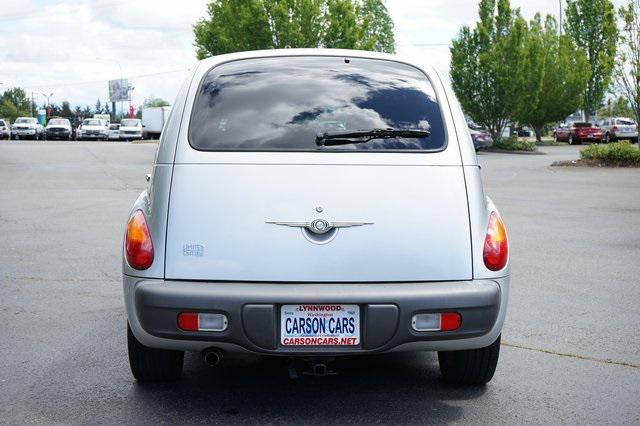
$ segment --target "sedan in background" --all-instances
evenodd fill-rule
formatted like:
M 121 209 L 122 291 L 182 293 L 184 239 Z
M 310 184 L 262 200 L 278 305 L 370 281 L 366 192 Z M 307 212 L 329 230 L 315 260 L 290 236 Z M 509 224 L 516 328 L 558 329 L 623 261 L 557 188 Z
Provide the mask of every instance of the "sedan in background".
M 38 122 L 36 118 L 30 117 L 18 117 L 15 121 L 11 133 L 12 139 L 33 139 L 38 140 L 44 138 L 44 129 L 42 125 Z
M 11 128 L 8 120 L 2 119 L 0 119 L 0 140 L 5 139 L 10 139 L 11 137 Z
M 489 132 L 483 129 L 471 129 L 470 127 L 469 131 L 471 135 L 473 142 L 474 147 L 476 152 L 482 149 L 487 148 L 492 146 L 493 140 Z
M 109 131 L 108 140 L 119 140 L 120 138 L 120 130 L 119 132 L 120 125 L 118 124 L 110 124 L 109 127 Z
M 76 139 L 79 140 L 107 140 L 109 131 L 108 124 L 105 120 L 101 119 L 97 119 L 87 119 L 83 120 L 81 127 L 77 130 Z
M 72 129 L 70 121 L 68 119 L 60 118 L 51 118 L 46 127 L 46 138 L 49 140 L 59 139 L 64 140 L 72 140 Z
M 120 140 L 134 140 L 143 138 L 143 127 L 141 119 L 123 119 L 120 123 L 120 129 L 119 136 Z
M 569 145 L 580 144 L 583 142 L 600 142 L 603 136 L 602 131 L 600 128 L 588 122 L 575 122 L 567 124 L 563 123 L 554 131 L 554 141 L 565 141 L 569 143 Z
M 619 140 L 629 140 L 633 143 L 638 142 L 638 131 L 636 122 L 632 119 L 620 117 L 612 117 L 602 120 L 600 127 L 604 136 L 603 140 L 607 143 Z

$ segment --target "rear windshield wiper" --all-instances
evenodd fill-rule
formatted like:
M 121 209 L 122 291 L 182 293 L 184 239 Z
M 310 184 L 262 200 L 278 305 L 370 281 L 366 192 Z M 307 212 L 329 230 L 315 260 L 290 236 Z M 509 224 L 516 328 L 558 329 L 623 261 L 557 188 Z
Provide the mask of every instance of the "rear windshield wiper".
M 426 130 L 409 129 L 377 128 L 376 129 L 360 130 L 345 132 L 326 132 L 316 136 L 316 144 L 319 146 L 331 146 L 351 144 L 364 143 L 374 139 L 401 138 L 424 138 L 429 136 L 430 132 Z

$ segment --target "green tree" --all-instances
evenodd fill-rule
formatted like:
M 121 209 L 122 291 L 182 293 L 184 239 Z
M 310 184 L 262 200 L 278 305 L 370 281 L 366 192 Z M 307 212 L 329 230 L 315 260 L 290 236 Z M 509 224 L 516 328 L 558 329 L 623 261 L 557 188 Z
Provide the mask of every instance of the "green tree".
M 596 114 L 598 118 L 613 117 L 635 117 L 635 112 L 631 106 L 628 100 L 625 96 L 619 96 L 614 99 L 609 98 L 606 102 L 602 107 L 598 109 Z
M 95 107 L 95 114 L 101 114 L 103 113 L 103 109 L 102 104 L 99 98 L 96 102 Z
M 526 32 L 526 22 L 520 17 L 519 12 L 511 9 L 509 0 L 481 0 L 479 4 L 479 20 L 474 29 L 464 26 L 452 44 L 450 73 L 452 86 L 465 112 L 477 123 L 487 127 L 494 139 L 500 139 L 503 130 L 512 117 L 518 100 L 516 95 L 521 86 L 519 66 L 524 54 L 524 43 Z
M 589 67 L 584 53 L 576 47 L 570 37 L 559 34 L 557 22 L 552 16 L 548 15 L 543 23 L 538 13 L 530 24 L 525 40 L 525 52 L 520 64 L 519 75 L 520 89 L 516 96 L 518 102 L 514 110 L 514 119 L 533 128 L 539 142 L 546 124 L 562 120 L 578 109 L 582 102 L 582 97 L 589 75 Z
M 283 48 L 317 46 L 321 40 L 323 27 L 322 12 L 323 0 L 265 0 L 264 5 L 269 25 L 269 29 L 272 37 L 272 46 L 264 47 Z
M 628 4 L 619 8 L 619 15 L 623 23 L 622 30 L 620 34 L 620 52 L 619 57 L 614 68 L 614 79 L 617 90 L 625 97 L 623 98 L 619 97 L 616 101 L 616 105 L 622 102 L 627 106 L 625 113 L 607 114 L 612 115 L 629 117 L 633 116 L 638 124 L 640 121 L 640 0 L 629 0 Z M 611 104 L 611 100 L 609 100 L 609 107 Z
M 208 18 L 202 18 L 194 26 L 195 43 L 198 60 L 214 55 L 239 51 L 265 49 L 273 46 L 273 40 L 269 26 L 268 17 L 262 0 L 216 0 L 208 4 Z
M 13 88 L 5 91 L 0 98 L 2 102 L 6 101 L 12 105 L 17 112 L 17 116 L 31 116 L 31 100 L 26 94 L 24 90 L 20 88 Z M 12 110 L 14 108 L 10 107 L 8 108 Z M 7 116 L 3 118 L 9 118 Z
M 71 110 L 70 105 L 68 101 L 63 101 L 60 113 L 61 117 L 67 118 L 71 118 L 73 115 L 72 111 Z
M 14 122 L 17 117 L 21 115 L 16 107 L 10 100 L 6 99 L 0 99 L 0 118 L 6 119 L 10 121 L 10 122 Z
M 208 4 L 207 16 L 199 20 L 194 26 L 196 54 L 199 59 L 214 55 L 240 51 L 277 48 L 307 48 L 322 47 L 347 48 L 393 52 L 395 48 L 393 29 L 393 23 L 382 0 L 215 0 Z
M 567 32 L 573 39 L 578 47 L 585 51 L 590 68 L 590 76 L 583 97 L 583 104 L 586 120 L 590 121 L 590 116 L 594 113 L 602 101 L 611 81 L 615 58 L 618 33 L 614 6 L 610 0 L 567 0 L 566 15 L 566 26 Z
M 362 31 L 362 39 L 358 47 L 363 50 L 377 51 L 391 53 L 395 53 L 394 24 L 383 1 L 379 0 L 364 0 L 359 10 L 359 18 Z
M 156 97 L 152 96 L 144 100 L 142 108 L 153 107 L 160 107 L 169 106 L 170 104 L 166 100 Z
M 356 4 L 349 0 L 329 0 L 327 6 L 327 12 L 325 16 L 327 27 L 323 39 L 323 45 L 335 48 L 355 49 L 361 37 L 361 28 L 358 27 L 357 12 Z

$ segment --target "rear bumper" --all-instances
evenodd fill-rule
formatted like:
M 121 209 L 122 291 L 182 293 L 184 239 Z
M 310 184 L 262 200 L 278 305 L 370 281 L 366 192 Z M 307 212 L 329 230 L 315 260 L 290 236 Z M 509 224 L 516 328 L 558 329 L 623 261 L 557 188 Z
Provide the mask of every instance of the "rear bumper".
M 504 321 L 508 296 L 509 278 L 453 282 L 387 283 L 315 283 L 311 284 L 167 281 L 124 276 L 124 290 L 127 313 L 131 328 L 137 339 L 147 346 L 168 349 L 198 351 L 212 347 L 234 352 L 248 352 L 281 355 L 306 355 L 311 354 L 342 355 L 365 353 L 418 350 L 453 350 L 479 348 L 490 345 L 499 335 Z M 356 347 L 284 347 L 279 344 L 280 305 L 299 303 L 342 303 L 359 305 L 361 318 L 361 344 Z M 184 311 L 225 313 L 229 320 L 228 328 L 222 332 L 184 332 L 177 327 L 177 314 Z M 462 325 L 458 330 L 447 332 L 416 332 L 411 327 L 411 318 L 416 313 L 454 311 L 462 314 Z
M 612 133 L 611 135 L 613 139 L 622 139 L 635 138 L 639 137 L 637 132 L 615 132 L 617 133 Z
M 595 133 L 597 134 L 585 135 L 576 135 L 575 138 L 578 141 L 599 141 L 603 139 L 603 135 L 600 133 Z

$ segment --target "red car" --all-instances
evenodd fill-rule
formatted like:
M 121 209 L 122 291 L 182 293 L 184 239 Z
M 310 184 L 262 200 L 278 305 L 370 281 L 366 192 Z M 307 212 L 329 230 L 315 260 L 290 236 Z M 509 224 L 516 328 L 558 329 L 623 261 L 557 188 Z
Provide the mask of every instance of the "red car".
M 570 145 L 575 144 L 579 144 L 583 142 L 600 142 L 603 137 L 601 129 L 587 122 L 572 122 L 574 123 L 560 125 L 554 132 L 554 139 L 557 141 L 567 141 Z

